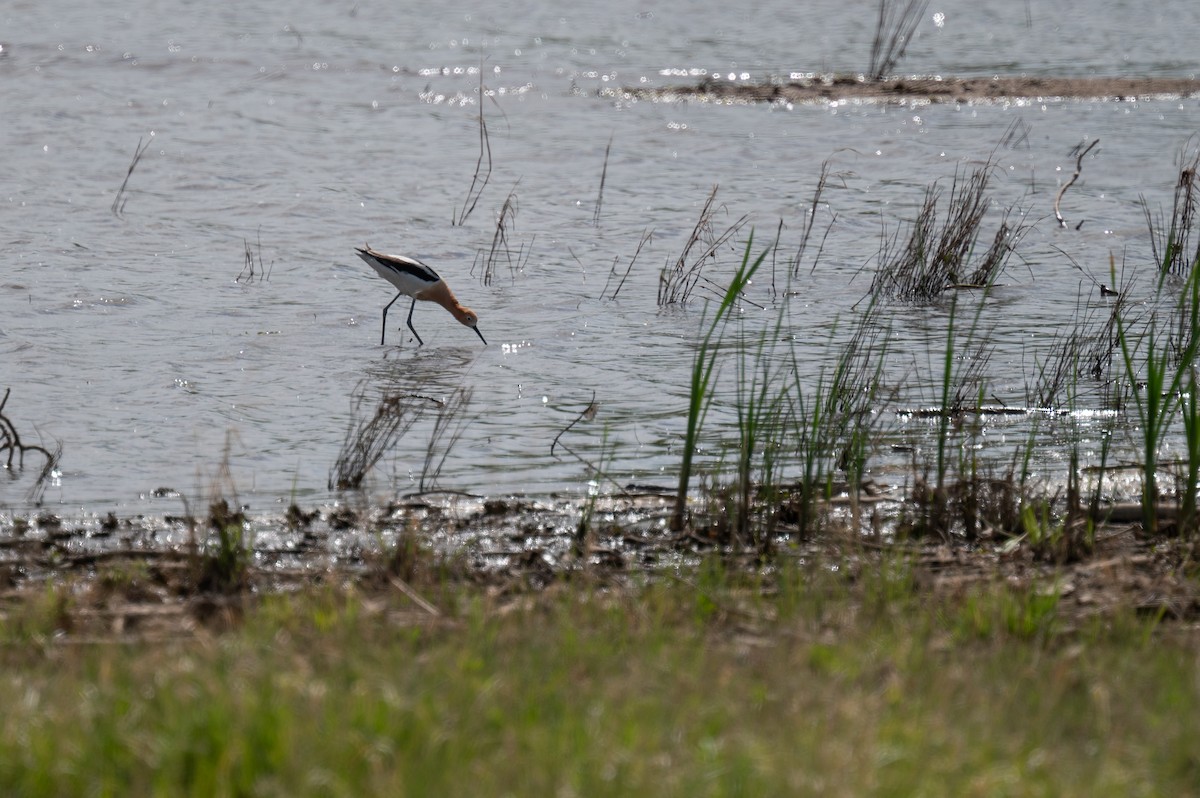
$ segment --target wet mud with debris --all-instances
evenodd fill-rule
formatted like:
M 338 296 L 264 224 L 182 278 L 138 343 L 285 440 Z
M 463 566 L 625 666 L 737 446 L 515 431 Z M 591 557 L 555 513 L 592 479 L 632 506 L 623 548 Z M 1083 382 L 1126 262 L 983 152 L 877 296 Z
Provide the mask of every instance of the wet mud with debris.
M 852 75 L 821 75 L 796 80 L 755 83 L 723 80 L 710 77 L 695 85 L 680 85 L 654 89 L 632 88 L 618 90 L 626 96 L 665 100 L 691 99 L 728 103 L 755 103 L 759 102 L 809 104 L 844 101 L 964 103 L 1032 99 L 1052 100 L 1085 99 L 1134 100 L 1153 97 L 1193 97 L 1200 94 L 1200 81 L 1186 78 L 1153 77 L 1141 78 L 1113 77 L 1051 77 L 1005 76 L 965 78 L 945 77 L 908 77 L 871 81 Z
M 914 570 L 913 590 L 951 601 L 981 589 L 1048 590 L 1058 595 L 1058 614 L 1066 625 L 1081 625 L 1094 618 L 1131 610 L 1191 626 L 1200 616 L 1200 583 L 1194 578 L 1196 545 L 1168 534 L 1147 538 L 1136 523 L 1106 523 L 1098 528 L 1093 550 L 1069 562 L 1052 562 L 1019 539 L 986 532 L 975 540 L 898 540 L 894 536 L 852 532 L 847 508 L 832 503 L 824 532 L 805 538 L 780 522 L 767 557 L 731 539 L 727 524 L 698 517 L 692 527 L 676 534 L 668 529 L 673 499 L 669 495 L 647 492 L 581 504 L 575 500 L 491 499 L 445 494 L 414 496 L 379 507 L 290 508 L 282 515 L 248 516 L 215 502 L 205 519 L 174 516 L 69 520 L 46 513 L 32 518 L 0 517 L 0 614 L 7 616 L 53 595 L 62 643 L 166 640 L 230 626 L 264 594 L 350 586 L 368 596 L 390 594 L 412 608 L 413 623 L 432 620 L 439 612 L 422 598 L 422 585 L 467 583 L 501 600 L 581 580 L 614 588 L 640 579 L 668 578 L 707 556 L 721 556 L 729 566 L 769 575 L 776 557 L 841 574 L 853 585 L 856 574 L 902 555 Z M 224 581 L 213 576 L 213 563 L 221 558 L 221 529 L 242 534 L 244 559 Z

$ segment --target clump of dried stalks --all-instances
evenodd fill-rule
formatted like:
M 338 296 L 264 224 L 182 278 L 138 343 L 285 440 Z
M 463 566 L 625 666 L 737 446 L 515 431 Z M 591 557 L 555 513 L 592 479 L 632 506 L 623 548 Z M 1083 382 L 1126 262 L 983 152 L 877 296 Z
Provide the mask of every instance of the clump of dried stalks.
M 244 238 L 244 265 L 235 282 L 242 283 L 249 285 L 254 283 L 256 279 L 262 282 L 269 281 L 274 262 L 265 266 L 262 255 L 261 234 L 261 229 L 257 236 L 256 249 L 252 249 L 251 245 Z
M 532 246 L 532 241 L 528 250 L 523 242 L 518 248 L 515 257 L 510 245 L 510 234 L 515 228 L 515 221 L 519 208 L 515 185 L 506 198 L 499 211 L 491 245 L 486 255 L 480 250 L 472 266 L 472 274 L 482 258 L 482 272 L 481 281 L 483 285 L 490 286 L 494 279 L 496 267 L 501 258 L 507 263 L 512 279 L 523 270 L 528 260 Z
M 365 381 L 356 387 L 351 397 L 352 421 L 330 476 L 329 489 L 356 490 L 361 488 L 367 474 L 432 407 L 438 411 L 426 448 L 423 466 L 419 479 L 419 490 L 432 489 L 450 452 L 463 433 L 467 420 L 465 413 L 472 396 L 471 389 L 457 389 L 446 401 L 411 392 L 382 395 L 370 412 Z
M 413 425 L 420 414 L 412 399 L 430 400 L 410 394 L 383 395 L 378 401 L 373 411 L 368 415 L 363 412 L 368 405 L 365 383 L 359 383 L 351 397 L 351 424 L 330 475 L 328 488 L 340 490 L 356 490 L 360 488 L 366 475 Z
M 936 182 L 927 189 L 924 202 L 905 242 L 901 245 L 898 231 L 889 239 L 885 234 L 878 256 L 879 265 L 869 290 L 873 295 L 909 301 L 931 300 L 951 288 L 989 286 L 1001 272 L 1014 248 L 1028 228 L 1023 224 L 1010 222 L 1011 209 L 1006 210 L 986 250 L 979 257 L 974 257 L 982 231 L 984 218 L 991 204 L 986 191 L 993 166 L 990 160 L 974 170 L 966 179 L 957 170 L 950 188 L 945 217 L 939 215 L 939 205 L 943 192 Z
M 1101 384 L 1102 395 L 1106 395 L 1114 384 L 1112 379 L 1105 380 L 1111 372 L 1115 356 L 1120 348 L 1118 337 L 1118 315 L 1125 311 L 1125 294 L 1119 294 L 1103 315 L 1083 310 L 1082 300 L 1078 301 L 1073 324 L 1069 330 L 1056 332 L 1047 357 L 1037 363 L 1033 383 L 1026 385 L 1026 406 L 1047 410 L 1060 409 L 1069 403 L 1079 379 L 1087 378 Z
M 872 43 L 868 75 L 871 80 L 880 81 L 894 70 L 896 64 L 902 58 L 916 28 L 924 14 L 929 0 L 906 0 L 902 6 L 892 0 L 880 0 L 876 27 Z
M 1197 172 L 1200 167 L 1200 149 L 1190 156 L 1185 151 L 1181 157 L 1182 166 L 1175 188 L 1173 205 L 1170 220 L 1164 220 L 1161 211 L 1155 219 L 1143 197 L 1143 207 L 1151 234 L 1152 252 L 1160 270 L 1164 274 L 1186 278 L 1200 261 L 1200 237 L 1197 233 Z M 1192 243 L 1194 235 L 1196 243 Z
M 714 259 L 718 250 L 728 242 L 744 225 L 748 217 L 744 215 L 718 235 L 713 225 L 713 220 L 719 208 L 714 204 L 719 187 L 715 184 L 703 205 L 698 219 L 680 255 L 672 265 L 665 266 L 660 275 L 657 303 L 660 307 L 688 302 L 702 274 L 704 267 L 710 259 Z

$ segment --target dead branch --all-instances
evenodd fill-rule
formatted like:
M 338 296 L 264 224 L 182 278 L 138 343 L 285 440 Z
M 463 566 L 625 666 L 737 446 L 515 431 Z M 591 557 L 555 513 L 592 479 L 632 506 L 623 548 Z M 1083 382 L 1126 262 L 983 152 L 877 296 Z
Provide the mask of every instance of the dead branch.
M 1060 188 L 1055 198 L 1054 205 L 1054 211 L 1055 217 L 1062 229 L 1067 226 L 1065 221 L 1060 212 L 1060 201 L 1066 190 L 1075 183 L 1081 173 L 1083 158 L 1099 143 L 1099 139 L 1095 139 L 1091 144 L 1078 153 L 1076 160 L 1076 167 L 1074 172 L 1070 179 Z

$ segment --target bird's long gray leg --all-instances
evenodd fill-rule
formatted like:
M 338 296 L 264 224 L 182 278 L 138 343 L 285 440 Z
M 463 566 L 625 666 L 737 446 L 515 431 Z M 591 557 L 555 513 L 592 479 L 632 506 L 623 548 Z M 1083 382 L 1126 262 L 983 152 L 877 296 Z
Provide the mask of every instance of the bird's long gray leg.
M 423 345 L 423 341 L 413 326 L 411 321 L 413 312 L 415 308 L 417 300 L 415 297 L 414 299 L 408 315 L 407 325 L 417 339 L 419 345 Z
M 404 294 L 399 292 L 383 310 L 383 323 L 381 333 L 381 346 L 384 345 L 386 334 L 386 318 L 388 311 L 394 302 Z

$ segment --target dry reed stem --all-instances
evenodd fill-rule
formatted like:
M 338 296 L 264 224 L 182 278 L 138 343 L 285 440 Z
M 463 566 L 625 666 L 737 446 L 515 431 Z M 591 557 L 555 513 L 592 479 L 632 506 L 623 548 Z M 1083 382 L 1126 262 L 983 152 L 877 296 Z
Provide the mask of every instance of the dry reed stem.
M 646 245 L 652 240 L 653 230 L 644 230 L 642 234 L 634 254 L 618 284 L 608 299 L 614 301 L 625 283 L 637 259 Z M 606 281 L 604 288 L 601 293 L 600 300 L 604 299 L 610 283 L 616 272 L 617 258 L 614 258 L 613 266 Z
M 27 452 L 36 452 L 43 455 L 45 461 L 39 474 L 27 493 L 27 500 L 34 504 L 40 504 L 43 493 L 61 458 L 62 449 L 61 444 L 56 444 L 54 452 L 38 444 L 27 444 L 22 441 L 13 422 L 2 412 L 10 395 L 11 389 L 6 388 L 0 404 L 0 456 L 6 453 L 5 468 L 11 473 L 24 467 L 24 457 Z
M 127 170 L 127 173 L 115 197 L 111 207 L 113 214 L 119 218 L 123 215 L 125 205 L 127 201 L 126 192 L 129 181 L 134 171 L 150 145 L 150 141 L 146 141 L 143 146 L 143 138 L 139 136 L 139 141 Z
M 822 163 L 818 180 L 805 221 L 803 234 L 794 258 L 793 269 L 793 276 L 798 276 L 800 267 L 812 233 L 821 197 L 826 186 L 830 175 L 830 164 L 828 160 Z M 826 228 L 816 255 L 813 260 L 810 270 L 810 275 L 814 272 L 824 249 L 825 243 L 837 219 L 837 214 L 833 213 L 832 217 Z
M 268 266 L 264 266 L 261 242 L 261 227 L 257 235 L 256 250 L 249 245 L 248 240 L 244 239 L 244 266 L 235 281 L 240 283 L 244 280 L 247 285 L 252 284 L 256 278 L 263 282 L 268 281 L 273 267 L 273 262 Z M 257 276 L 256 273 L 256 260 L 257 264 Z
M 487 124 L 484 113 L 485 94 L 484 90 L 482 65 L 481 64 L 479 87 L 479 104 L 478 123 L 480 143 L 480 150 L 472 180 L 462 207 L 456 217 L 452 218 L 452 225 L 462 226 L 477 206 L 479 200 L 491 177 L 493 166 L 493 161 Z
M 426 454 L 419 482 L 419 491 L 423 493 L 427 490 L 426 481 L 428 480 L 430 490 L 435 485 L 447 458 L 463 434 L 468 420 L 465 414 L 473 394 L 473 390 L 469 388 L 459 388 L 453 392 L 449 398 L 440 404 L 426 450 Z M 440 459 L 437 454 L 440 447 Z
M 598 227 L 599 225 L 608 165 L 613 137 L 610 135 L 605 151 L 602 171 L 598 193 L 593 216 L 593 226 Z

